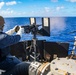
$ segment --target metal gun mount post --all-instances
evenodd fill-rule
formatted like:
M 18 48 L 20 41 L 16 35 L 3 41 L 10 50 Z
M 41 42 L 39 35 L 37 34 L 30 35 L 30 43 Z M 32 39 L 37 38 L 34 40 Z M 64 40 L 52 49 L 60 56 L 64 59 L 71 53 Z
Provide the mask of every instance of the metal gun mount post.
M 73 45 L 72 55 L 76 55 L 75 51 L 76 53 L 76 36 L 73 38 L 75 38 L 74 47 Z
M 30 58 L 31 56 L 34 60 L 35 62 L 37 58 L 36 49 L 36 39 L 32 39 L 32 44 L 34 45 L 32 45 L 34 49 L 34 53 L 33 51 L 34 56 L 30 55 Z
M 32 46 L 31 47 L 33 46 L 34 52 L 33 51 L 34 56 L 30 55 L 31 58 L 34 59 L 35 62 L 40 54 L 37 54 L 37 48 L 36 50 L 37 43 L 36 42 L 37 40 L 36 35 L 38 31 L 38 28 L 36 26 L 32 31 L 33 35 L 32 44 L 31 42 Z M 31 48 L 30 48 L 30 49 L 31 49 Z

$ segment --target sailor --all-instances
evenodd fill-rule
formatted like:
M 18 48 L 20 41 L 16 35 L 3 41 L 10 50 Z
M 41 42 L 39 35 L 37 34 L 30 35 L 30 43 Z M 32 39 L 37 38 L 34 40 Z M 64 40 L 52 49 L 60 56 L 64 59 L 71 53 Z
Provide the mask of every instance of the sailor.
M 0 17 L 0 70 L 3 70 L 3 73 L 1 74 L 0 75 L 28 75 L 28 73 L 29 63 L 20 61 L 19 59 L 14 56 L 13 57 L 10 53 L 10 45 L 17 43 L 18 43 L 21 38 L 22 33 L 24 32 L 23 27 L 22 29 L 19 25 L 19 30 L 16 25 L 13 29 L 8 30 L 10 31 L 4 32 L 3 31 L 3 30 L 5 22 L 3 17 L 1 15 Z M 13 33 L 14 33 L 17 32 L 16 35 L 13 35 Z

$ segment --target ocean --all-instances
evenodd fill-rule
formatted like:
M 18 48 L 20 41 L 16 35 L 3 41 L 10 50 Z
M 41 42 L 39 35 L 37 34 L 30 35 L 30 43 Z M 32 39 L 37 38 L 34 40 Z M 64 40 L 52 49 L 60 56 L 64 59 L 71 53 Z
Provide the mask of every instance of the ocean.
M 40 40 L 52 41 L 57 42 L 68 42 L 70 44 L 69 49 L 69 53 L 71 49 L 72 51 L 72 47 L 73 49 L 75 39 L 74 38 L 76 34 L 76 17 L 50 17 L 50 36 L 49 37 L 45 36 L 37 36 L 37 39 Z M 29 17 L 12 17 L 8 18 L 5 18 L 5 23 L 4 32 L 5 32 L 17 25 L 20 26 L 26 25 L 30 25 Z M 29 33 L 30 34 L 25 34 L 25 32 L 22 36 L 21 40 L 20 41 L 28 40 L 32 40 L 33 36 L 33 35 Z M 42 19 L 41 21 L 42 17 L 35 17 L 36 19 L 36 24 L 42 24 Z

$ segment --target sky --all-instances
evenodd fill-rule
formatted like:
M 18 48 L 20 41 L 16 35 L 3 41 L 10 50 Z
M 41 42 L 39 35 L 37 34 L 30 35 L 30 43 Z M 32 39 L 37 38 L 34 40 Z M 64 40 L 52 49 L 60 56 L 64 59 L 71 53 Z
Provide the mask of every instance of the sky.
M 74 16 L 75 18 L 76 14 L 76 0 L 0 0 L 0 15 L 6 17 L 68 17 L 66 16 L 70 17 L 69 16 L 73 17 Z

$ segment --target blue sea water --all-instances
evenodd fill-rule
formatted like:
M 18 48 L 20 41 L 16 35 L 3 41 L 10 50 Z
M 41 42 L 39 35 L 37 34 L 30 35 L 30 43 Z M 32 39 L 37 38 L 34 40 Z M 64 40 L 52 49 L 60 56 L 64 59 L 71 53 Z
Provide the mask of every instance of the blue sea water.
M 41 36 L 37 36 L 38 40 L 46 39 L 44 40 L 48 41 L 63 42 L 69 42 L 70 44 L 69 50 L 72 50 L 75 38 L 74 40 L 74 36 L 76 36 L 76 31 L 75 33 L 76 29 L 76 17 L 50 17 L 50 37 L 44 36 L 45 37 Z M 17 25 L 19 26 L 24 25 L 30 25 L 30 22 L 29 17 L 12 17 L 8 18 L 5 18 L 5 23 L 4 32 L 5 32 L 10 29 Z M 22 35 L 22 39 L 19 41 L 27 40 L 31 40 L 33 38 L 33 34 L 32 36 L 29 32 L 29 34 L 24 34 Z M 42 19 L 41 21 L 42 17 L 36 17 L 36 23 L 38 24 L 42 24 Z M 73 32 L 74 30 L 74 34 Z

